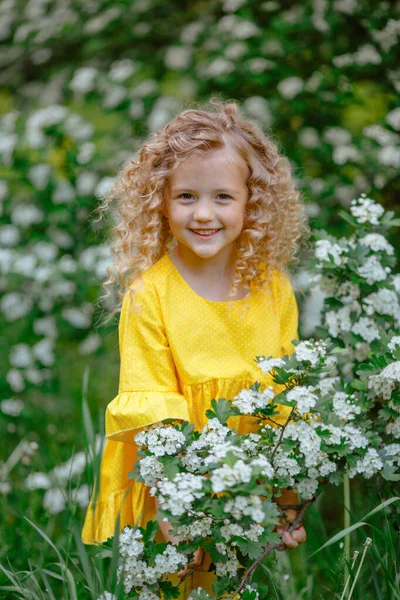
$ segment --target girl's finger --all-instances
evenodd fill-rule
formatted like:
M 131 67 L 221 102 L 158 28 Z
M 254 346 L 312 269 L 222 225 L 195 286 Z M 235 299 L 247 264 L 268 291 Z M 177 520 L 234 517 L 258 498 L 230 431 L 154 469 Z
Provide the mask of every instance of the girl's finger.
M 298 543 L 292 536 L 289 532 L 285 531 L 284 531 L 281 536 L 282 540 L 288 548 L 297 548 L 298 544 Z
M 307 537 L 306 531 L 304 527 L 302 526 L 298 526 L 292 531 L 291 535 L 295 541 L 299 543 L 303 543 L 306 541 Z

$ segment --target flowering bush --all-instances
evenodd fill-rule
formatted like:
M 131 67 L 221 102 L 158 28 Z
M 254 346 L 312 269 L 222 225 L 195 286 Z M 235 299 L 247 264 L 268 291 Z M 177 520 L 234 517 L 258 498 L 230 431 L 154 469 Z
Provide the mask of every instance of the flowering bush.
M 357 229 L 349 239 L 321 239 L 316 242 L 315 261 L 318 282 L 328 295 L 323 313 L 328 336 L 324 341 L 296 341 L 293 355 L 280 358 L 260 356 L 255 359 L 263 373 L 270 372 L 282 391 L 275 395 L 271 387 L 262 390 L 258 381 L 231 400 L 212 400 L 212 409 L 207 411 L 208 423 L 200 433 L 188 422 L 171 426 L 156 424 L 136 435 L 134 440 L 140 449 L 133 476 L 150 488 L 150 494 L 158 498 L 160 516 L 173 524 L 172 534 L 186 537 L 175 547 L 154 542 L 157 523 L 151 521 L 144 530 L 126 528 L 120 538 L 120 552 L 123 559 L 119 571 L 126 593 L 156 599 L 161 591 L 173 599 L 172 583 L 163 580 L 163 575 L 184 567 L 192 553 L 200 546 L 210 554 L 216 578 L 212 588 L 216 599 L 224 596 L 254 599 L 267 592 L 261 584 L 252 584 L 252 575 L 261 561 L 272 550 L 282 546 L 281 539 L 275 531 L 280 516 L 279 497 L 284 489 L 291 488 L 299 495 L 301 506 L 293 528 L 325 484 L 340 484 L 346 472 L 353 478 L 357 473 L 368 479 L 377 474 L 391 481 L 400 480 L 400 343 L 399 276 L 392 274 L 394 259 L 392 248 L 382 233 L 398 222 L 379 205 L 363 195 L 351 204 L 351 215 L 343 214 Z M 230 417 L 252 415 L 260 425 L 257 433 L 240 434 L 229 425 Z M 279 413 L 279 405 L 291 408 L 287 421 L 280 425 L 274 418 Z M 211 598 L 200 588 L 190 598 Z

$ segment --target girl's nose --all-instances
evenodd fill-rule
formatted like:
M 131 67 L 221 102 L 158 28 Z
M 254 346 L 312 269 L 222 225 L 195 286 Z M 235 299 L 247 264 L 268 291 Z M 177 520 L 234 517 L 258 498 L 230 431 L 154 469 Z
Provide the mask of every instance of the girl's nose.
M 200 221 L 204 220 L 206 221 L 214 219 L 214 209 L 213 202 L 207 201 L 200 201 L 196 203 L 194 215 L 193 215 L 195 219 Z

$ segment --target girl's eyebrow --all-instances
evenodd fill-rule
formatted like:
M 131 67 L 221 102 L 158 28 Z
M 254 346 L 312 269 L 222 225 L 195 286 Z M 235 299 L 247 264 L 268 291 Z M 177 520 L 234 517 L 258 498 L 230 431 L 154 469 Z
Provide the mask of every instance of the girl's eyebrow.
M 187 187 L 176 187 L 178 188 L 173 187 L 172 190 L 174 193 L 185 192 L 190 192 L 197 191 Z M 218 188 L 211 191 L 216 192 L 224 192 L 233 194 L 236 193 L 236 190 L 228 188 Z

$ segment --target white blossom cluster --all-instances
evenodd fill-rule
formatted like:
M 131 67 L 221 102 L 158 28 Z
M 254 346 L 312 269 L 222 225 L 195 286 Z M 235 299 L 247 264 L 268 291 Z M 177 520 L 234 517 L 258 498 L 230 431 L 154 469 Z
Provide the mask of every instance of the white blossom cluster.
M 250 482 L 252 477 L 252 471 L 251 467 L 243 462 L 243 460 L 238 460 L 234 466 L 224 465 L 214 470 L 211 475 L 211 480 L 213 492 L 217 493 L 225 491 L 238 484 Z
M 181 432 L 172 427 L 155 425 L 147 429 L 142 431 L 134 438 L 137 445 L 140 446 L 145 446 L 156 456 L 175 455 L 180 451 L 186 440 L 185 435 Z
M 355 416 L 361 414 L 361 407 L 357 405 L 351 401 L 355 399 L 355 395 L 348 396 L 345 392 L 338 391 L 333 394 L 332 403 L 333 401 L 333 410 L 336 415 L 342 420 L 347 421 L 354 420 Z
M 362 245 L 367 247 L 371 250 L 375 252 L 384 252 L 388 255 L 394 255 L 394 248 L 387 240 L 384 236 L 378 233 L 370 233 L 359 239 L 359 243 Z
M 177 516 L 182 515 L 192 508 L 193 502 L 197 499 L 203 497 L 205 493 L 202 489 L 205 478 L 191 473 L 177 473 L 172 482 L 165 477 L 150 489 L 150 494 L 154 495 L 158 492 L 159 503 L 162 509 L 170 511 L 172 515 Z
M 269 358 L 261 357 L 257 362 L 263 373 L 267 373 L 276 368 L 280 367 L 284 364 L 284 360 L 281 358 Z
M 391 267 L 384 267 L 378 257 L 373 254 L 366 259 L 364 263 L 357 268 L 357 272 L 362 278 L 366 279 L 367 283 L 370 284 L 386 280 L 388 275 L 391 271 Z
M 366 194 L 363 193 L 358 199 L 352 200 L 350 208 L 352 215 L 356 218 L 357 222 L 361 224 L 368 223 L 374 225 L 378 225 L 380 217 L 384 214 L 384 208 L 379 204 L 375 202 L 370 198 L 366 197 Z
M 396 350 L 396 346 L 399 350 L 400 348 L 400 336 L 393 336 L 388 344 L 388 349 L 392 352 L 394 352 Z
M 228 546 L 222 543 L 218 543 L 216 546 L 218 551 L 222 554 L 227 555 L 227 560 L 223 561 L 216 561 L 215 565 L 216 573 L 217 577 L 224 577 L 226 576 L 235 577 L 239 568 L 240 564 L 233 550 Z
M 227 500 L 224 506 L 224 511 L 232 516 L 235 520 L 240 521 L 245 516 L 250 516 L 254 522 L 259 523 L 264 522 L 265 514 L 262 507 L 262 501 L 260 496 L 252 495 L 248 497 L 239 495 L 234 498 Z
M 159 461 L 156 456 L 146 456 L 141 459 L 139 463 L 140 474 L 143 479 L 146 486 L 151 487 L 155 485 L 158 480 L 163 478 L 165 474 L 163 465 Z
M 250 389 L 243 389 L 233 400 L 233 405 L 239 409 L 242 414 L 255 414 L 260 409 L 266 408 L 266 407 L 275 396 L 275 394 L 271 386 L 262 391 L 257 391 Z
M 199 537 L 206 538 L 212 534 L 212 527 L 213 523 L 212 519 L 208 517 L 193 520 L 190 524 L 186 525 L 181 525 L 176 528 L 178 535 L 182 535 L 189 539 L 194 539 L 192 538 Z
M 339 266 L 343 264 L 347 261 L 347 257 L 343 256 L 348 250 L 347 248 L 340 245 L 336 243 L 332 243 L 328 240 L 325 239 L 316 241 L 316 245 L 315 254 L 316 258 L 323 262 L 326 261 L 330 261 L 332 258 L 335 265 Z
M 226 456 L 228 451 L 232 451 L 242 456 L 242 451 L 238 448 L 234 448 L 231 443 L 225 439 L 232 432 L 229 428 L 221 424 L 218 419 L 214 419 L 209 420 L 203 429 L 199 438 L 191 443 L 186 449 L 186 453 L 181 459 L 182 464 L 191 472 L 206 472 L 210 464 L 214 463 L 220 458 Z
M 368 317 L 363 316 L 358 319 L 351 327 L 351 332 L 360 336 L 364 340 L 369 343 L 375 340 L 380 340 L 380 330 L 374 320 Z
M 374 448 L 369 448 L 363 458 L 357 461 L 355 467 L 349 470 L 349 477 L 353 478 L 357 473 L 368 479 L 383 469 L 383 463 L 376 449 Z
M 294 401 L 297 410 L 300 414 L 304 414 L 309 412 L 315 406 L 318 399 L 317 395 L 314 393 L 315 387 L 297 386 L 288 392 L 286 396 L 287 400 L 291 402 Z
M 300 362 L 306 362 L 310 363 L 313 368 L 319 363 L 320 359 L 326 357 L 326 344 L 321 341 L 312 343 L 309 341 L 304 341 L 296 345 L 294 352 L 296 359 Z
M 154 560 L 154 565 L 149 565 L 144 559 L 144 543 L 140 541 L 142 534 L 137 530 L 125 527 L 120 536 L 119 545 L 119 550 L 122 562 L 117 571 L 118 581 L 122 579 L 126 593 L 130 593 L 133 588 L 138 588 L 142 590 L 143 598 L 152 598 L 147 594 L 152 593 L 145 586 L 157 584 L 164 574 L 170 573 L 174 573 L 180 568 L 187 564 L 188 561 L 186 556 L 178 552 L 175 546 L 169 544 L 162 553 L 157 555 Z

